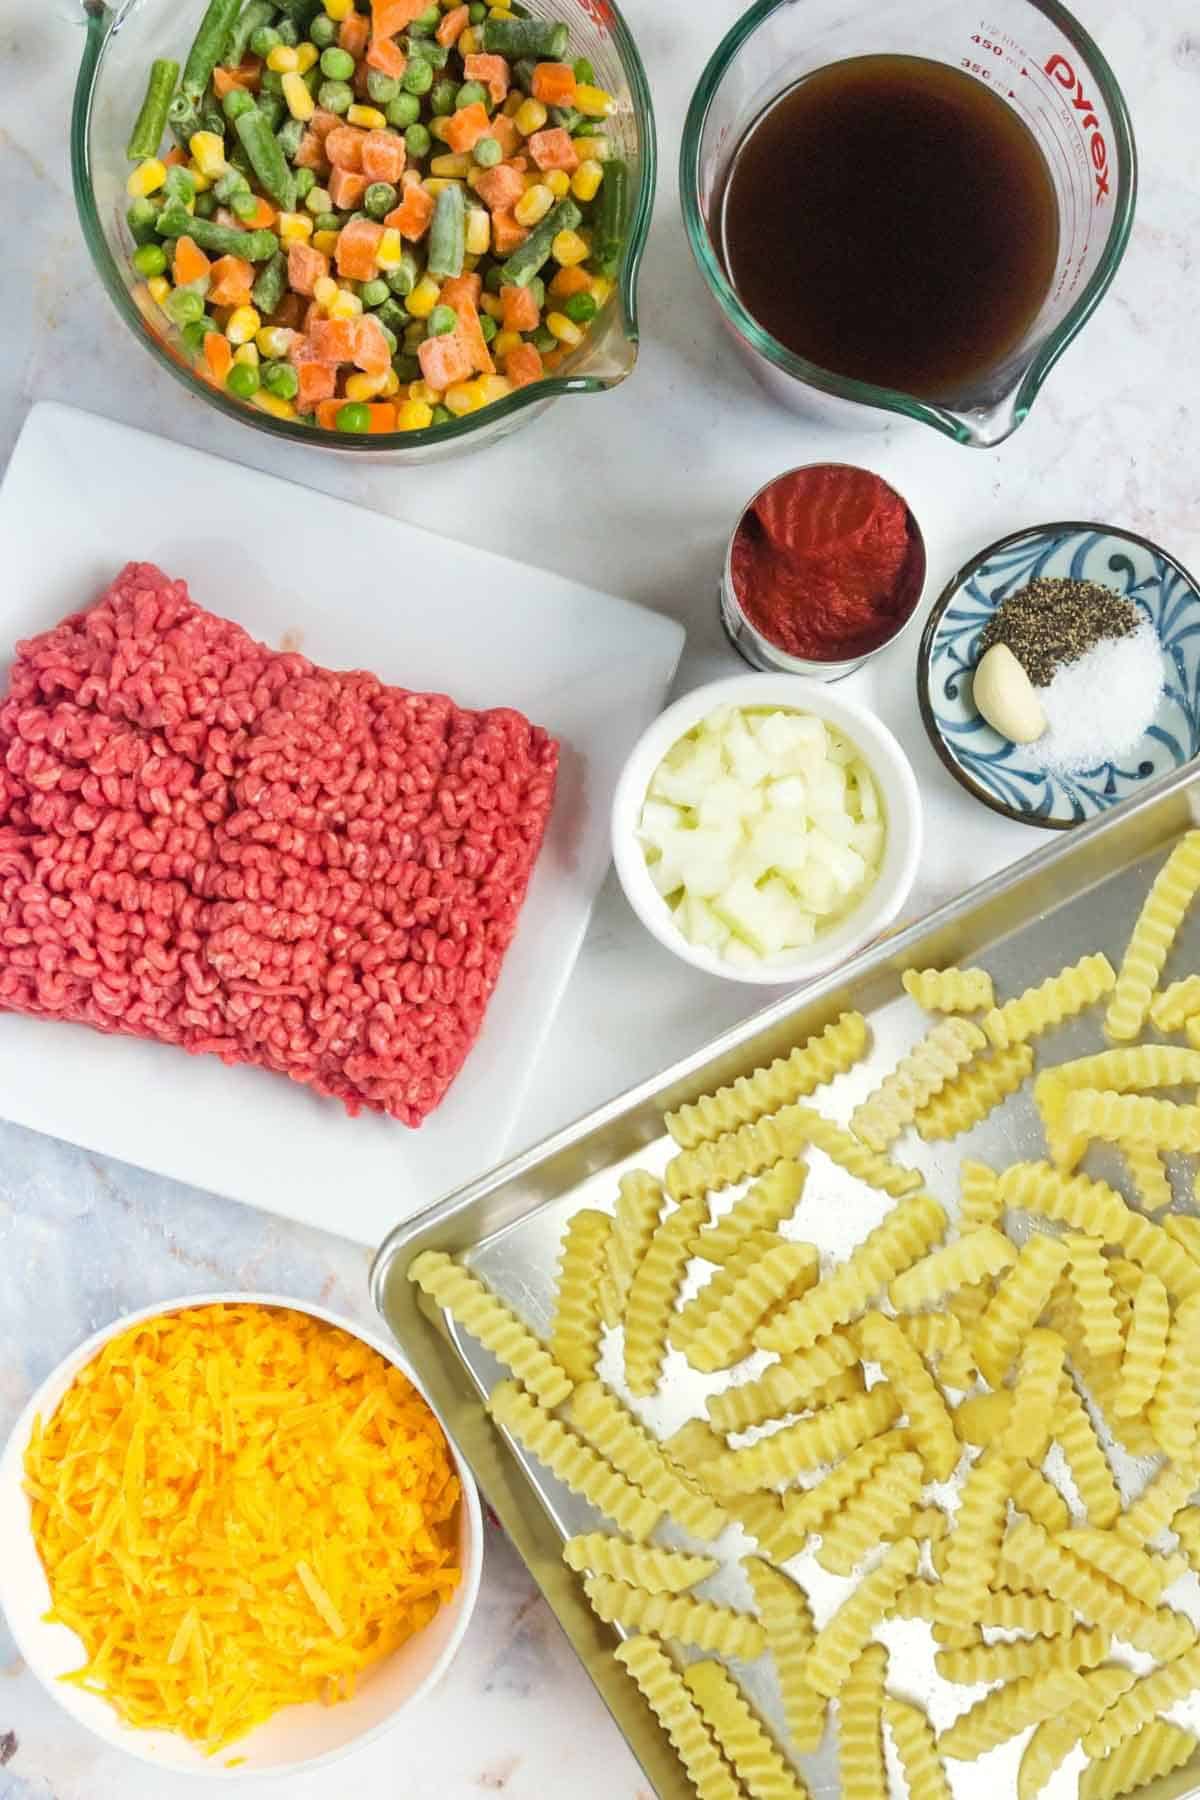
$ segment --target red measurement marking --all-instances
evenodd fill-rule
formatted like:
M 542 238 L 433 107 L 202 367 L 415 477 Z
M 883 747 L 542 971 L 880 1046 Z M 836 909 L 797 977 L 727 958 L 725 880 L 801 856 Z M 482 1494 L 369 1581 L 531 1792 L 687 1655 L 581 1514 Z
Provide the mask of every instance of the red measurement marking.
M 1044 73 L 1071 96 L 1072 110 L 1081 115 L 1078 125 L 1088 143 L 1093 167 L 1096 187 L 1095 204 L 1100 205 L 1110 194 L 1108 147 L 1093 103 L 1086 95 L 1082 81 L 1067 58 L 1060 54 L 1055 54 L 1045 63 Z

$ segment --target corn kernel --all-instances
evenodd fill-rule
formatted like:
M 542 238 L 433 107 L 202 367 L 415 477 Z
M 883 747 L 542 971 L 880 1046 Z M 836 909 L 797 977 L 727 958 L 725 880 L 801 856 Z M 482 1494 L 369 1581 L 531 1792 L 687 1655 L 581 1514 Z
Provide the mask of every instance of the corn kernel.
M 339 291 L 337 282 L 331 277 L 326 274 L 316 279 L 313 286 L 313 296 L 320 308 L 326 309 Z
M 191 136 L 188 147 L 192 157 L 204 174 L 215 180 L 228 168 L 225 152 L 225 142 L 221 135 L 213 131 L 201 130 Z
M 604 276 L 597 276 L 592 280 L 589 291 L 596 302 L 598 310 L 602 308 L 610 297 L 613 291 L 613 282 Z
M 252 341 L 238 346 L 234 353 L 234 362 L 257 368 L 260 361 L 259 354 L 256 346 Z
M 474 27 L 467 27 L 459 36 L 456 47 L 463 57 L 477 53 L 480 49 L 480 35 Z
M 498 332 L 492 343 L 492 350 L 495 357 L 502 359 L 511 351 L 519 347 L 522 341 L 520 333 L 513 330 L 503 330 Z
M 465 178 L 471 165 L 470 160 L 465 154 L 444 154 L 432 158 L 430 165 L 430 173 L 436 177 L 451 177 L 461 179 Z
M 385 228 L 376 251 L 376 263 L 380 270 L 386 271 L 399 267 L 403 261 L 404 253 L 403 242 L 399 231 L 394 228 Z
M 602 164 L 611 158 L 611 143 L 607 136 L 599 135 L 591 138 L 574 138 L 571 143 L 581 161 L 596 161 Z
M 476 165 L 472 165 L 467 174 L 466 179 L 466 186 L 474 192 L 478 189 L 479 182 L 485 171 Z
M 432 406 L 440 401 L 440 392 L 432 387 L 421 378 L 410 383 L 407 390 L 409 398 L 414 401 Z
M 301 74 L 305 74 L 316 64 L 319 59 L 320 52 L 314 43 L 307 41 L 301 43 L 296 47 L 297 65 L 297 71 Z
M 277 418 L 288 420 L 296 418 L 295 408 L 290 402 L 280 396 L 261 388 L 253 395 L 253 401 L 260 409 Z
M 550 210 L 554 203 L 553 195 L 548 187 L 541 183 L 537 183 L 524 193 L 514 206 L 514 216 L 521 225 L 531 227 L 540 221 Z
M 313 187 L 305 197 L 303 204 L 308 211 L 315 216 L 333 210 L 331 196 L 327 190 L 321 187 Z
M 336 249 L 340 232 L 333 230 L 315 232 L 311 240 L 312 246 L 326 256 L 332 255 Z
M 571 347 L 577 346 L 583 340 L 584 332 L 564 314 L 559 312 L 548 313 L 545 321 L 546 327 L 559 342 Z
M 571 178 L 570 185 L 572 195 L 578 200 L 586 203 L 594 198 L 602 182 L 604 173 L 603 166 L 599 161 L 589 158 L 580 163 Z
M 570 178 L 565 171 L 556 169 L 546 173 L 545 182 L 550 189 L 556 200 L 564 198 L 570 192 Z
M 477 266 L 480 259 L 478 255 L 470 254 L 464 252 L 463 267 L 465 272 L 470 273 L 474 271 Z
M 267 67 L 273 72 L 281 74 L 298 71 L 297 48 L 283 44 L 278 44 L 269 50 L 266 60 Z
M 301 121 L 306 121 L 312 117 L 315 110 L 315 101 L 301 74 L 297 72 L 284 73 L 281 84 L 284 98 L 292 118 Z
M 166 167 L 159 158 L 147 158 L 132 171 L 127 180 L 127 193 L 132 197 L 145 197 L 161 188 L 166 178 Z
M 421 319 L 427 318 L 438 302 L 439 294 L 439 284 L 427 274 L 417 282 L 405 303 L 408 311 L 414 318 Z
M 612 95 L 599 87 L 587 84 L 577 84 L 574 103 L 576 109 L 588 117 L 597 118 L 607 117 L 615 110 L 616 102 Z
M 329 17 L 336 22 L 343 22 L 355 9 L 354 0 L 323 0 L 324 10 Z
M 171 284 L 165 276 L 160 275 L 150 278 L 146 284 L 148 292 L 157 305 L 162 306 L 171 291 Z
M 455 178 L 429 176 L 424 183 L 425 189 L 431 196 L 435 197 L 446 189 L 464 189 L 464 182 Z
M 425 122 L 432 138 L 439 142 L 446 142 L 449 128 L 448 119 L 439 115 Z
M 513 88 L 507 96 L 501 108 L 501 113 L 506 117 L 514 118 L 516 114 L 525 103 L 527 98 L 519 88 Z
M 468 205 L 466 213 L 465 232 L 465 249 L 467 256 L 478 257 L 483 255 L 489 250 L 491 239 L 491 222 L 489 214 L 483 207 Z
M 254 338 L 262 323 L 261 318 L 257 310 L 252 305 L 244 305 L 233 308 L 225 327 L 225 335 L 230 342 L 239 346 L 248 343 Z
M 380 389 L 380 395 L 384 398 L 391 398 L 398 393 L 400 385 L 399 378 L 393 366 L 389 368 L 382 377 L 382 385 Z
M 195 193 L 200 193 L 208 190 L 212 185 L 212 181 L 193 160 L 187 165 L 188 171 L 191 176 Z
M 457 383 L 446 389 L 442 402 L 454 416 L 463 416 L 477 409 L 479 403 L 473 391 L 473 383 Z
M 387 123 L 386 115 L 377 108 L 359 104 L 349 106 L 346 115 L 347 122 L 352 125 L 367 129 L 383 129 Z
M 338 291 L 327 307 L 330 318 L 347 319 L 356 317 L 363 312 L 363 304 L 358 295 L 348 289 L 339 287 Z
M 305 241 L 313 235 L 314 221 L 311 214 L 281 211 L 277 218 L 276 230 L 281 241 L 285 244 Z
M 356 402 L 373 400 L 382 390 L 385 377 L 382 373 L 355 373 L 347 378 L 345 385 L 345 395 L 348 400 Z
M 527 137 L 542 129 L 547 119 L 547 109 L 539 100 L 528 98 L 519 107 L 513 116 L 516 127 L 521 134 Z
M 399 430 L 406 431 L 424 429 L 431 425 L 433 415 L 431 405 L 424 400 L 410 399 L 398 406 L 396 423 Z
M 589 253 L 589 245 L 580 234 L 572 230 L 564 230 L 557 233 L 551 242 L 551 255 L 563 267 L 568 267 L 585 261 Z
M 254 341 L 261 356 L 274 359 L 280 358 L 286 355 L 295 334 L 287 327 L 266 325 L 259 328 Z
M 502 5 L 494 4 L 488 8 L 488 17 L 496 19 L 510 19 L 515 16 L 510 9 Z
M 501 319 L 503 312 L 503 304 L 498 295 L 486 292 L 480 296 L 479 305 L 479 310 L 496 319 Z

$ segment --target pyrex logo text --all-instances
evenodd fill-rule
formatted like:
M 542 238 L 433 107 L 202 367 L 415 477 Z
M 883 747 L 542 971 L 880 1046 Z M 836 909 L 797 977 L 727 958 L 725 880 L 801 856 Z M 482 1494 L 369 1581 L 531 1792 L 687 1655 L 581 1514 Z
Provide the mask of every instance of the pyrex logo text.
M 1110 194 L 1108 145 L 1100 129 L 1099 120 L 1091 102 L 1085 95 L 1082 83 L 1068 60 L 1060 54 L 1054 54 L 1045 65 L 1045 73 L 1071 94 L 1073 109 L 1084 116 L 1080 121 L 1081 128 L 1089 137 L 1091 159 L 1093 163 L 1096 183 L 1096 205 L 1100 204 Z

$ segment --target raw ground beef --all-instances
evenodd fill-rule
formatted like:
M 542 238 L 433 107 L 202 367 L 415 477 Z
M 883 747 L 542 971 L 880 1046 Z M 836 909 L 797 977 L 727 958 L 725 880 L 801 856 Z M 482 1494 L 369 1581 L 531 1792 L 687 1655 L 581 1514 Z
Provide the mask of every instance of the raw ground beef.
M 477 1034 L 519 914 L 553 800 L 558 744 L 514 710 L 464 711 L 443 695 L 406 692 L 363 672 L 332 673 L 293 653 L 274 652 L 191 601 L 185 585 L 148 564 L 130 564 L 95 605 L 18 648 L 8 694 L 0 704 L 0 1009 L 63 1018 L 272 1069 L 341 1100 L 352 1115 L 365 1105 L 415 1127 L 441 1101 Z

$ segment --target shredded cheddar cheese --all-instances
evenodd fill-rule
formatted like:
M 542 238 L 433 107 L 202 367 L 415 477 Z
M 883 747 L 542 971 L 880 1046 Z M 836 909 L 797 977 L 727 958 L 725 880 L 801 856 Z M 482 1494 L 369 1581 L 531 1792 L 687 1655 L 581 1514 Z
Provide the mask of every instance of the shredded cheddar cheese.
M 249 1305 L 197 1307 L 143 1322 L 112 1341 L 78 1376 L 49 1422 L 37 1421 L 24 1460 L 35 1538 L 49 1580 L 55 1617 L 80 1636 L 89 1660 L 66 1678 L 101 1694 L 134 1726 L 178 1731 L 213 1753 L 289 1704 L 346 1699 L 360 1674 L 429 1622 L 456 1587 L 458 1480 L 441 1430 L 424 1402 L 398 1370 L 353 1336 L 299 1312 Z

